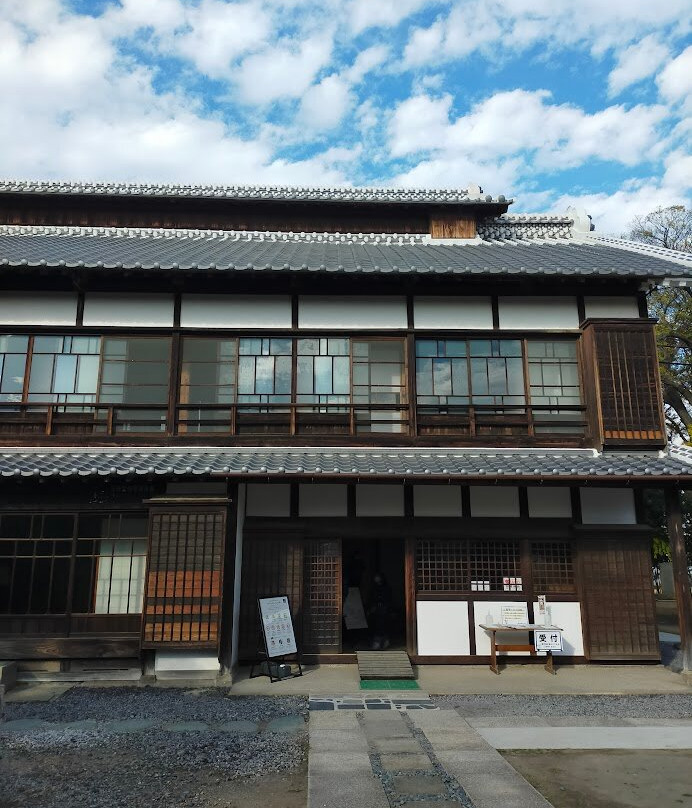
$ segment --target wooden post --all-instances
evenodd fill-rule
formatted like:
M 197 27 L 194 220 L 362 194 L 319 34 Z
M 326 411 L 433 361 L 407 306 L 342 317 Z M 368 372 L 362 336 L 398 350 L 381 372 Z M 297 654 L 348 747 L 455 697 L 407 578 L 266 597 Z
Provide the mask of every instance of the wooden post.
M 683 529 L 680 493 L 679 489 L 671 487 L 665 489 L 665 500 L 672 565 L 677 605 L 682 655 L 682 668 L 684 672 L 692 671 L 692 598 L 690 594 L 690 586 L 687 557 Z

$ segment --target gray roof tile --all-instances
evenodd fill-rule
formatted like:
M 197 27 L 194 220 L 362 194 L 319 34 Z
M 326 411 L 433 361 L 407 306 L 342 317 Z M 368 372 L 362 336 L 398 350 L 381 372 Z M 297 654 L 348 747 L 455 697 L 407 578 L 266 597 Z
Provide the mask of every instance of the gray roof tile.
M 65 194 L 94 196 L 203 198 L 208 199 L 321 202 L 399 203 L 412 204 L 500 204 L 513 202 L 501 195 L 496 198 L 482 193 L 481 189 L 443 189 L 390 188 L 341 186 L 327 187 L 228 185 L 223 186 L 211 185 L 151 184 L 135 183 L 38 181 L 6 179 L 0 181 L 0 193 L 11 193 L 51 195 Z
M 517 240 L 498 242 L 425 243 L 420 237 L 387 235 L 356 238 L 330 234 L 250 233 L 219 231 L 122 229 L 57 227 L 24 227 L 0 226 L 0 266 L 28 266 L 114 268 L 144 270 L 273 271 L 381 274 L 424 274 L 546 276 L 604 276 L 645 278 L 692 277 L 692 266 L 658 255 L 650 255 L 591 240 Z
M 315 449 L 307 448 L 220 448 L 199 447 L 180 449 L 89 448 L 84 450 L 39 448 L 5 449 L 0 455 L 0 477 L 81 477 L 149 475 L 164 476 L 231 476 L 243 478 L 298 477 L 397 479 L 446 479 L 484 481 L 510 480 L 515 477 L 539 480 L 574 478 L 585 481 L 600 480 L 657 479 L 692 481 L 692 450 L 672 448 L 669 452 L 618 452 L 598 453 L 592 450 L 489 450 L 346 448 Z

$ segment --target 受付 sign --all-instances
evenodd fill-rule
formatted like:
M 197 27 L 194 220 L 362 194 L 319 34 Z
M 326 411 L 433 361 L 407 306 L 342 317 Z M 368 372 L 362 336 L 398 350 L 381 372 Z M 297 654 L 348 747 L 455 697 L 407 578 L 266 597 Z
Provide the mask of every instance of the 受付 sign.
M 543 631 L 535 631 L 534 636 L 535 651 L 563 651 L 562 631 L 558 630 L 545 630 Z

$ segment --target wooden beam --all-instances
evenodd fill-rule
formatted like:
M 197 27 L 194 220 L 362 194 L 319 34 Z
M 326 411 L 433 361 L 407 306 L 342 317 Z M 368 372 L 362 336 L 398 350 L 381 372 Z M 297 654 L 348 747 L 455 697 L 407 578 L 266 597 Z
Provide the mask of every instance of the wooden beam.
M 683 527 L 680 492 L 677 488 L 670 487 L 665 489 L 665 500 L 669 539 L 677 605 L 682 656 L 682 669 L 686 672 L 692 671 L 692 599 L 690 591 L 690 585 Z

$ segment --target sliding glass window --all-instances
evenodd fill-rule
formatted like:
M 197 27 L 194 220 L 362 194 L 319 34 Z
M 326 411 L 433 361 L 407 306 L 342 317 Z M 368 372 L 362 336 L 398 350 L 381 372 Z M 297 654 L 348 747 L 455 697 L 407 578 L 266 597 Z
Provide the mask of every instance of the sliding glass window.
M 182 433 L 193 432 L 227 432 L 230 428 L 230 406 L 236 402 L 236 377 L 238 361 L 238 340 L 234 338 L 223 339 L 187 337 L 183 339 L 179 396 L 178 431 Z
M 45 336 L 35 336 L 33 341 L 31 367 L 27 400 L 31 402 L 44 402 L 78 404 L 92 404 L 96 401 L 99 373 L 101 342 L 101 337 Z

